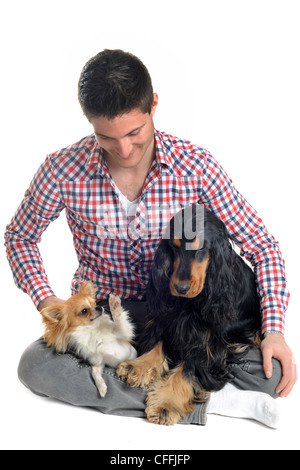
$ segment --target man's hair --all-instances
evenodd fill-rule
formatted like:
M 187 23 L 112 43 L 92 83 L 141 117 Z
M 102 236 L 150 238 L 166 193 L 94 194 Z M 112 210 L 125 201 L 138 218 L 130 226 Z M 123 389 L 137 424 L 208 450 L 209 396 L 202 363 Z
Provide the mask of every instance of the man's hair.
M 111 50 L 105 49 L 87 62 L 82 71 L 78 85 L 78 95 L 79 101 L 85 115 L 89 118 L 102 116 L 111 119 L 135 109 L 139 109 L 144 113 L 150 113 L 153 102 L 153 89 L 150 75 L 144 64 L 135 55 L 119 50 Z

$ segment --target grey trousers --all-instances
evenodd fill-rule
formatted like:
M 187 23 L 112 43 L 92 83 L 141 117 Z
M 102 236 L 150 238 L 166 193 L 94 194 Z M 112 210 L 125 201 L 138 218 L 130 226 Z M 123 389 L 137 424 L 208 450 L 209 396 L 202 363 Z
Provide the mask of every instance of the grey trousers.
M 123 381 L 117 377 L 114 369 L 106 367 L 102 373 L 107 386 L 107 393 L 105 397 L 101 398 L 92 378 L 90 366 L 72 353 L 60 354 L 47 347 L 44 341 L 40 338 L 27 348 L 22 355 L 18 369 L 18 375 L 21 382 L 35 394 L 45 397 L 50 397 L 76 406 L 91 407 L 105 414 L 145 418 L 145 404 L 146 390 L 141 388 L 131 388 Z M 232 384 L 242 390 L 260 391 L 269 394 L 274 398 L 278 397 L 275 390 L 281 379 L 282 374 L 281 365 L 277 360 L 273 359 L 273 375 L 271 379 L 266 379 L 262 364 L 262 356 L 260 350 L 250 350 L 245 357 L 230 368 L 233 378 Z M 207 404 L 196 404 L 194 410 L 180 423 L 206 425 L 206 412 Z M 142 318 L 141 311 L 144 307 L 143 303 L 122 302 L 123 306 L 129 310 L 134 320 Z

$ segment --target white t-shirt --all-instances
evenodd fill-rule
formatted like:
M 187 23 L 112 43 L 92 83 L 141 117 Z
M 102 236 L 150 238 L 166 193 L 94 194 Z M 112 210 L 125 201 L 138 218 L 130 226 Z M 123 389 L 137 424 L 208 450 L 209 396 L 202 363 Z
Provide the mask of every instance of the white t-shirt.
M 128 222 L 129 223 L 134 219 L 136 212 L 139 199 L 139 198 L 133 201 L 128 200 L 121 192 L 117 186 L 116 185 L 116 190 L 119 196 L 120 201 L 125 211 L 127 216 Z

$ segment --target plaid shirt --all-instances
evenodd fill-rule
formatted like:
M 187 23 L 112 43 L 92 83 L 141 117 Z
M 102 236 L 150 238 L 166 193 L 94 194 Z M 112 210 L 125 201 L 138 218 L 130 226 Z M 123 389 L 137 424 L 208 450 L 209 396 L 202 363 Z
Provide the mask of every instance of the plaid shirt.
M 181 209 L 199 201 L 223 220 L 235 242 L 241 249 L 241 255 L 250 261 L 254 267 L 261 304 L 263 321 L 263 333 L 270 332 L 284 333 L 284 313 L 287 307 L 289 295 L 286 286 L 283 260 L 277 243 L 268 232 L 255 211 L 236 189 L 228 176 L 207 150 L 193 145 L 189 142 L 155 131 L 156 157 L 149 172 L 139 199 L 135 216 L 129 224 L 115 186 L 103 157 L 102 151 L 93 134 L 75 144 L 48 156 L 37 172 L 6 232 L 6 245 L 8 257 L 17 286 L 30 295 L 36 306 L 45 298 L 54 294 L 47 278 L 37 244 L 48 225 L 58 217 L 61 211 L 65 209 L 68 223 L 72 233 L 79 264 L 72 281 L 72 293 L 76 292 L 81 284 L 89 278 L 97 287 L 97 296 L 99 300 L 107 298 L 112 291 L 124 299 L 143 299 L 154 254 L 171 217 Z

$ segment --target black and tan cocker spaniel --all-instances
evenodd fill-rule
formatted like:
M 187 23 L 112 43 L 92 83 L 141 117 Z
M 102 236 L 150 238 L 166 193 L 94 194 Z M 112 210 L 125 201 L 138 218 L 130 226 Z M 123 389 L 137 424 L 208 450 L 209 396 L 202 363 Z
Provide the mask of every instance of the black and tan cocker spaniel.
M 146 402 L 146 413 L 150 422 L 169 425 L 176 423 L 193 410 L 194 403 L 207 400 L 211 391 L 219 391 L 230 379 L 229 364 L 241 357 L 248 347 L 258 347 L 255 338 L 260 330 L 261 320 L 259 303 L 253 271 L 235 251 L 229 235 L 223 222 L 203 206 L 193 205 L 184 209 L 171 220 L 166 235 L 160 243 L 154 259 L 147 295 L 149 309 L 146 327 L 139 340 L 140 356 L 136 359 L 122 362 L 117 369 L 117 374 L 131 386 L 149 387 Z

